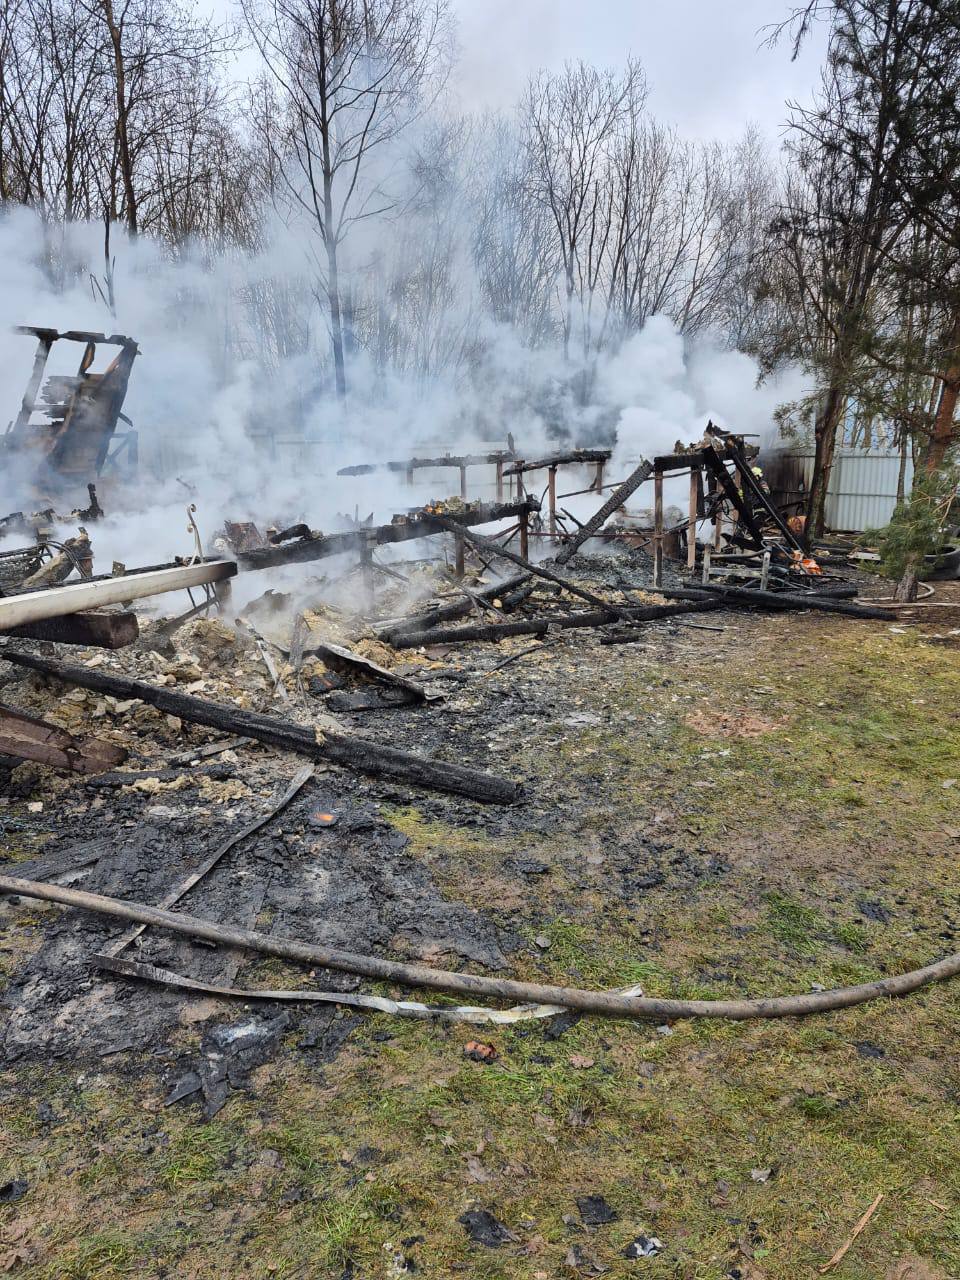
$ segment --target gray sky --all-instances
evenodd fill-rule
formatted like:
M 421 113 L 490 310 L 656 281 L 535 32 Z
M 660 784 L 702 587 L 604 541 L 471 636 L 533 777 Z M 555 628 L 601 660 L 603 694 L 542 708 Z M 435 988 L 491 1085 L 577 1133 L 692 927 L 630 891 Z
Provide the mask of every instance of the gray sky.
M 530 75 L 541 69 L 556 70 L 566 61 L 582 58 L 599 66 L 620 67 L 629 54 L 639 57 L 649 84 L 648 108 L 661 122 L 677 125 L 687 137 L 729 139 L 739 137 L 748 123 L 756 125 L 774 142 L 780 135 L 787 99 L 808 100 L 818 80 L 825 47 L 825 28 L 813 29 L 796 63 L 790 60 L 789 45 L 782 43 L 772 50 L 764 46 L 765 28 L 785 17 L 794 0 L 450 0 L 458 25 L 460 56 L 449 85 L 465 109 L 512 107 Z M 236 15 L 233 0 L 198 0 L 219 18 Z M 237 74 L 244 77 L 257 74 L 257 56 L 248 50 L 237 57 Z
M 601 66 L 620 66 L 629 53 L 639 58 L 649 80 L 649 110 L 666 123 L 675 123 L 687 135 L 727 138 L 739 136 L 748 121 L 757 124 L 770 138 L 777 138 L 785 115 L 784 99 L 808 100 L 816 84 L 825 47 L 824 30 L 813 31 L 797 61 L 791 64 L 788 44 L 771 49 L 763 47 L 764 27 L 783 19 L 790 0 L 452 0 L 460 24 L 461 57 L 452 84 L 465 104 L 504 107 L 513 104 L 529 75 L 541 68 L 555 69 L 578 57 Z

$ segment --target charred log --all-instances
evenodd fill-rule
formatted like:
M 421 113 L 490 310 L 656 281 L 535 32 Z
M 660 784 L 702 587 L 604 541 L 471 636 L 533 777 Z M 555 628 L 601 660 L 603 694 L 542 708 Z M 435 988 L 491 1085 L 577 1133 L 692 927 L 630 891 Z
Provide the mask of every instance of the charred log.
M 624 619 L 633 622 L 651 621 L 687 613 L 706 612 L 724 607 L 723 602 L 705 598 L 689 602 L 667 605 L 640 606 L 625 608 L 618 614 L 610 610 L 581 611 L 574 613 L 556 613 L 520 621 L 482 625 L 445 628 L 397 633 L 390 636 L 390 643 L 397 648 L 408 648 L 422 645 L 445 644 L 472 641 L 497 641 L 514 636 L 545 635 L 553 628 L 568 629 L 601 627 Z
M 6 636 L 88 647 L 118 649 L 134 643 L 139 638 L 139 626 L 136 614 L 129 612 L 108 613 L 92 611 L 27 623 L 2 633 Z
M 564 565 L 576 554 L 582 544 L 598 532 L 615 511 L 619 509 L 639 486 L 653 474 L 653 465 L 645 460 L 635 470 L 612 494 L 609 498 L 579 530 L 561 550 L 555 558 L 557 564 Z
M 128 677 L 73 665 L 27 653 L 3 650 L 4 660 L 65 682 L 123 699 L 139 699 L 170 715 L 232 734 L 256 739 L 277 748 L 320 759 L 376 777 L 381 777 L 464 796 L 486 803 L 510 804 L 520 799 L 521 785 L 452 762 L 432 760 L 350 735 L 319 731 L 279 718 L 216 703 Z
M 891 615 L 887 610 L 853 603 L 816 593 L 807 594 L 763 591 L 751 588 L 741 588 L 709 583 L 698 585 L 697 589 L 659 589 L 659 593 L 669 599 L 690 600 L 703 600 L 708 597 L 719 598 L 729 607 L 752 607 L 770 610 L 810 610 L 841 614 L 845 616 L 890 621 Z

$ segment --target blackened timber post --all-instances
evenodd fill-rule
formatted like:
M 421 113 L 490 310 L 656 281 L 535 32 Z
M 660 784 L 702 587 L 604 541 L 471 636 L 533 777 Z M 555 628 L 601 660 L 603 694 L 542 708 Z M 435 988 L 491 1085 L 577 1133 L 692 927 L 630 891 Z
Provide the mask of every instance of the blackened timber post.
M 653 584 L 655 588 L 662 586 L 663 574 L 663 543 L 664 539 L 663 518 L 663 472 L 658 466 L 654 473 L 654 571 Z

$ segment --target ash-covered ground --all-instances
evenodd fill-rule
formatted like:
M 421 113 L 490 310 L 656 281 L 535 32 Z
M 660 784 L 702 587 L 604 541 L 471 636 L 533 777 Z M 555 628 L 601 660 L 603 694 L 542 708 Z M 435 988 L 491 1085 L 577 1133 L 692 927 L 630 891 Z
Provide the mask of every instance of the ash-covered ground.
M 857 1245 L 850 1275 L 914 1274 L 944 1280 L 960 1267 L 951 1221 L 958 1188 L 954 1117 L 960 1090 L 953 1043 L 960 996 L 956 982 L 813 1019 L 737 1024 L 682 1022 L 661 1026 L 569 1017 L 498 1028 L 416 1022 L 354 1009 L 233 1001 L 179 992 L 91 967 L 126 925 L 24 899 L 1 903 L 0 1244 L 28 1280 L 126 1276 L 391 1278 L 403 1271 L 519 1277 L 610 1273 L 791 1279 L 824 1264 L 881 1188 L 894 1188 Z M 94 663 L 213 700 L 344 731 L 523 782 L 523 803 L 499 808 L 325 767 L 262 830 L 239 843 L 174 909 L 260 931 L 454 969 L 598 989 L 640 984 L 647 995 L 721 998 L 807 992 L 903 972 L 951 953 L 960 939 L 955 802 L 960 766 L 960 661 L 949 609 L 917 611 L 922 623 L 720 610 L 643 624 L 638 643 L 605 646 L 591 629 L 394 652 L 342 615 L 318 606 L 310 625 L 444 699 L 359 713 L 333 709 L 369 687 L 306 654 L 299 680 L 287 669 L 284 634 L 248 609 L 289 695 L 281 699 L 251 632 L 214 620 L 186 623 L 166 645 L 147 624 L 139 645 L 112 653 L 60 649 L 64 661 Z M 135 782 L 60 776 L 32 764 L 6 768 L 2 870 L 153 903 L 282 796 L 303 759 L 249 742 L 203 757 L 218 735 L 135 702 L 118 702 L 0 664 L 2 701 L 124 746 Z M 203 945 L 150 929 L 125 954 L 205 982 L 252 989 L 368 992 L 438 1002 L 443 998 Z M 648 600 L 649 563 L 638 553 L 582 559 L 576 580 L 614 598 L 623 587 Z M 542 592 L 535 609 L 569 606 Z

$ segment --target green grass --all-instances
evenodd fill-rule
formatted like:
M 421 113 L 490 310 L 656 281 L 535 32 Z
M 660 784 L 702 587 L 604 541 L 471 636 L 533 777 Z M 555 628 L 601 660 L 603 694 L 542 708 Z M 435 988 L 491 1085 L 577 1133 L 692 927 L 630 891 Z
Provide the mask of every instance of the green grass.
M 671 1029 L 583 1018 L 556 1040 L 541 1023 L 478 1030 L 367 1017 L 334 1062 L 317 1067 L 294 1047 L 207 1126 L 190 1106 L 165 1109 L 149 1076 L 76 1084 L 77 1072 L 12 1066 L 0 1075 L 0 1180 L 25 1175 L 31 1196 L 0 1211 L 0 1232 L 27 1214 L 33 1258 L 14 1273 L 25 1280 L 112 1280 L 125 1274 L 339 1279 L 350 1265 L 366 1280 L 389 1280 L 409 1255 L 423 1276 L 529 1280 L 563 1275 L 570 1244 L 585 1246 L 613 1276 L 724 1280 L 752 1249 L 755 1280 L 814 1276 L 881 1189 L 886 1200 L 835 1272 L 837 1280 L 880 1280 L 901 1257 L 920 1255 L 943 1277 L 960 1275 L 960 1071 L 956 1052 L 960 983 L 820 1017 L 795 1021 L 675 1023 Z M 956 825 L 957 789 L 939 785 L 960 773 L 960 654 L 836 619 L 754 618 L 688 656 L 578 648 L 576 706 L 598 711 L 602 721 L 542 752 L 519 740 L 501 759 L 502 771 L 532 775 L 535 797 L 527 828 L 494 838 L 397 807 L 388 814 L 445 893 L 488 913 L 527 944 L 510 957 L 516 976 L 607 988 L 640 982 L 651 996 L 761 996 L 862 982 L 924 963 L 960 946 L 958 848 L 942 831 Z M 671 878 L 624 901 L 610 893 L 609 853 L 633 848 L 642 870 L 649 840 L 698 868 L 717 858 L 727 869 Z M 474 1203 L 490 1209 L 519 1239 L 498 1252 L 471 1244 L 457 1218 Z M 583 1194 L 603 1194 L 621 1215 L 616 1223 L 579 1235 L 567 1223 Z M 503 861 L 521 851 L 550 863 L 552 874 L 523 882 L 505 879 Z M 620 1251 L 640 1231 L 665 1242 L 660 1258 L 628 1264 Z M 498 1061 L 486 1066 L 463 1056 L 469 1038 L 494 1043 Z M 725 731 L 745 714 L 771 727 L 753 738 Z M 50 1129 L 36 1119 L 37 1098 L 48 1098 L 60 1120 Z M 859 904 L 879 901 L 889 920 L 871 920 Z M 554 697 L 573 699 L 561 669 Z M 540 828 L 536 807 L 564 821 Z M 770 1167 L 770 1181 L 754 1182 L 750 1170 Z

